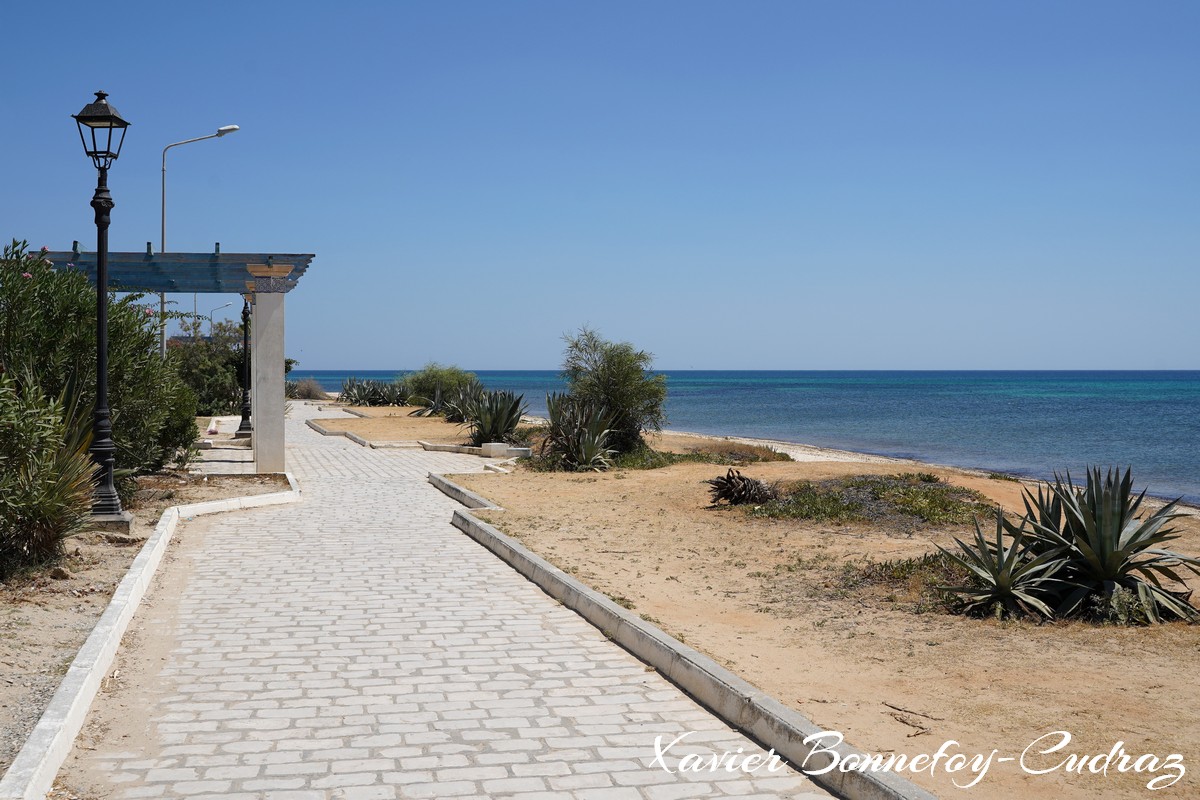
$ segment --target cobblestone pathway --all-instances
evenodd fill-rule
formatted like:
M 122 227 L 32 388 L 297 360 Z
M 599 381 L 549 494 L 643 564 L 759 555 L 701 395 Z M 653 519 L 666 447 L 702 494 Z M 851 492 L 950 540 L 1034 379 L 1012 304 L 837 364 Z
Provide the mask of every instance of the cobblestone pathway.
M 149 668 L 134 702 L 101 695 L 95 713 L 118 720 L 86 750 L 77 748 L 67 768 L 67 780 L 83 777 L 99 797 L 300 800 L 423 798 L 494 798 L 606 800 L 710 797 L 811 798 L 828 796 L 793 770 L 672 774 L 653 764 L 656 736 L 667 742 L 693 730 L 664 760 L 673 770 L 686 753 L 762 752 L 449 524 L 455 504 L 426 483 L 427 471 L 478 471 L 478 457 L 410 450 L 369 450 L 340 437 L 322 437 L 303 425 L 306 417 L 337 415 L 294 404 L 288 422 L 289 466 L 304 488 L 303 504 L 219 515 L 187 524 L 200 543 L 172 603 L 152 601 L 135 624 L 160 644 L 161 667 Z

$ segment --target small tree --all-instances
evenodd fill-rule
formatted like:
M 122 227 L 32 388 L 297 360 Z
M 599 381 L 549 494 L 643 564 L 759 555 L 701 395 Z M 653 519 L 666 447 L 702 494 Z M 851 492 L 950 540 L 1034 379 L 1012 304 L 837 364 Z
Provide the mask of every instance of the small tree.
M 617 343 L 606 341 L 596 332 L 584 326 L 577 334 L 563 336 L 567 345 L 564 358 L 562 376 L 567 382 L 570 395 L 580 401 L 607 409 L 610 421 L 609 445 L 618 452 L 628 452 L 642 445 L 642 432 L 660 430 L 666 420 L 664 408 L 667 391 L 665 375 L 651 373 L 653 354 L 635 349 L 629 342 Z
M 197 413 L 203 416 L 233 414 L 240 408 L 241 400 L 240 372 L 242 367 L 242 335 L 240 325 L 229 321 L 217 321 L 212 326 L 212 334 L 207 337 L 202 336 L 202 319 L 182 323 L 183 330 L 190 335 L 190 341 L 173 340 L 169 345 L 171 356 L 184 383 L 195 393 L 198 402 Z

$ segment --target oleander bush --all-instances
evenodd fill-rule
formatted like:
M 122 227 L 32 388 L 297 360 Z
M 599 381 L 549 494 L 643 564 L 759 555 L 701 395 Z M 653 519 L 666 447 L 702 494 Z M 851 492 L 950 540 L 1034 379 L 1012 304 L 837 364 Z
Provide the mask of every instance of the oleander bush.
M 1167 617 L 1200 622 L 1200 613 L 1192 602 L 1186 574 L 1200 575 L 1200 559 L 1162 548 L 1179 535 L 1168 524 L 1179 516 L 1176 500 L 1143 518 L 1137 516 L 1146 493 L 1134 495 L 1130 470 L 1109 469 L 1103 474 L 1098 466 L 1088 469 L 1086 482 L 1081 488 L 1073 485 L 1069 474 L 1034 492 L 1025 490 L 1025 514 L 1014 522 L 998 516 L 995 538 L 986 540 L 978 530 L 974 543 L 956 542 L 961 552 L 945 552 L 973 574 L 977 585 L 945 588 L 959 596 L 963 611 L 992 613 L 1001 616 L 1019 611 L 1048 617 L 1081 617 L 1104 621 L 1156 623 Z
M 14 241 L 0 252 L 0 369 L 15 375 L 29 374 L 45 397 L 59 398 L 72 381 L 78 389 L 80 406 L 90 410 L 95 401 L 95 324 L 96 292 L 83 273 L 52 264 L 41 252 L 30 252 L 25 242 Z M 182 382 L 172 359 L 162 360 L 159 350 L 160 317 L 157 308 L 146 303 L 144 294 L 110 295 L 108 299 L 109 361 L 109 400 L 118 468 L 141 472 L 155 471 L 187 451 L 195 439 L 196 398 Z
M 91 441 L 91 417 L 74 382 L 67 385 L 58 399 L 47 396 L 28 371 L 19 380 L 10 372 L 0 373 L 0 580 L 19 569 L 51 563 L 61 557 L 65 540 L 81 527 L 89 515 L 95 470 L 88 451 Z

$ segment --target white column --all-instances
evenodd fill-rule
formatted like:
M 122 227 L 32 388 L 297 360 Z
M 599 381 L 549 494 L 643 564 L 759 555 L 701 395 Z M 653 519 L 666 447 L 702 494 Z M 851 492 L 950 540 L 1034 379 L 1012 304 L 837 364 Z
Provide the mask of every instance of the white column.
M 286 404 L 284 386 L 285 337 L 284 318 L 284 293 L 256 293 L 252 321 L 252 418 L 254 426 L 253 442 L 256 473 L 277 473 L 285 471 L 285 450 L 284 417 Z

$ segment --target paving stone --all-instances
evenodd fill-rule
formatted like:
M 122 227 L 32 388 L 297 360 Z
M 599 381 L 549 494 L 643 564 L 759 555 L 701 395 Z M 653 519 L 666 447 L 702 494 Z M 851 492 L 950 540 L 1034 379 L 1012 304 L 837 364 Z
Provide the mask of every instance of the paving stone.
M 428 472 L 478 472 L 485 462 L 474 456 L 413 450 L 371 450 L 341 437 L 322 437 L 304 425 L 305 419 L 342 414 L 292 402 L 286 424 L 289 466 L 304 490 L 302 503 L 203 517 L 183 524 L 190 542 L 189 573 L 173 616 L 151 601 L 138 620 L 171 640 L 142 724 L 152 731 L 146 753 L 115 744 L 76 754 L 112 782 L 101 794 L 113 798 L 254 797 L 263 800 L 394 800 L 398 798 L 520 798 L 524 800 L 654 800 L 708 796 L 828 797 L 800 774 L 673 776 L 652 765 L 655 737 L 697 731 L 668 760 L 673 764 L 687 752 L 761 751 L 448 523 L 457 505 L 427 483 Z M 209 463 L 203 469 L 229 471 L 230 464 Z M 252 472 L 252 461 L 232 465 L 236 471 Z

